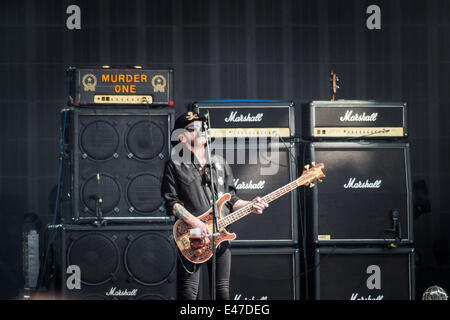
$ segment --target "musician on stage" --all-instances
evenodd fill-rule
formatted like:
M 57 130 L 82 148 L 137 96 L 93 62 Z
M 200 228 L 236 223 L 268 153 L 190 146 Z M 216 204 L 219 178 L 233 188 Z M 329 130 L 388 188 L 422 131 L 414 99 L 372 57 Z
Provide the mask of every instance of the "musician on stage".
M 212 203 L 212 196 L 210 186 L 212 175 L 214 178 L 214 188 L 217 200 L 223 193 L 229 193 L 232 197 L 222 208 L 221 213 L 222 217 L 251 203 L 252 201 L 246 201 L 239 198 L 236 194 L 236 189 L 233 182 L 233 175 L 230 167 L 222 157 L 212 156 L 212 167 L 208 162 L 205 134 L 203 132 L 205 119 L 194 112 L 186 112 L 177 118 L 174 128 L 175 140 L 183 145 L 178 145 L 167 164 L 164 175 L 162 189 L 169 215 L 173 214 L 176 218 L 181 219 L 192 229 L 200 230 L 202 238 L 210 236 L 210 231 L 207 225 L 196 217 L 211 209 Z M 192 264 L 179 253 L 178 274 L 178 300 L 196 300 L 198 294 L 201 264 Z M 218 246 L 216 254 L 216 297 L 220 300 L 230 300 L 229 285 L 231 262 L 230 241 L 224 241 Z M 253 212 L 259 214 L 269 205 L 257 196 L 253 201 Z M 210 275 L 211 273 L 211 260 L 207 261 Z

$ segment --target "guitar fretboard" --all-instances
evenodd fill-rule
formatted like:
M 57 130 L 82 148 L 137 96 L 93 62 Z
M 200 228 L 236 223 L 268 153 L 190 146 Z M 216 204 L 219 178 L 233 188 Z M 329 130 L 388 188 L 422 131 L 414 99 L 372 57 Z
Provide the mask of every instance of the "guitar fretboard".
M 237 221 L 251 213 L 253 211 L 252 207 L 252 203 L 251 203 L 235 211 L 223 218 L 218 221 L 218 227 L 221 228 L 225 227 Z M 262 198 L 265 202 L 269 203 L 289 192 L 300 186 L 304 184 L 302 177 L 301 177 L 296 180 L 274 191 L 267 195 Z

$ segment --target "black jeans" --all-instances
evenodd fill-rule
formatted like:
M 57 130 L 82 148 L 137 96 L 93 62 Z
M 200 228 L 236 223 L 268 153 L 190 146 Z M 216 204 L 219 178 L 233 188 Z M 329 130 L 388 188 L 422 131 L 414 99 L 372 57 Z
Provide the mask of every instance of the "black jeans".
M 198 295 L 200 276 L 200 269 L 201 265 L 193 264 L 188 261 L 181 255 L 179 255 L 180 259 L 178 265 L 178 300 L 196 300 Z M 231 254 L 229 242 L 225 241 L 219 245 L 216 251 L 216 296 L 217 300 L 230 300 L 229 285 L 231 262 Z M 212 268 L 212 259 L 208 259 L 207 264 L 209 275 L 211 275 Z

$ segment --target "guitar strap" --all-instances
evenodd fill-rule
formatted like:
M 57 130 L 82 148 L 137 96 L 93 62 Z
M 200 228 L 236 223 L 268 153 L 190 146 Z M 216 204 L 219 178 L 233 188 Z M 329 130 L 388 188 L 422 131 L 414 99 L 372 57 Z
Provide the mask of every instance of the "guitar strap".
M 216 174 L 215 178 L 216 180 L 215 186 L 218 197 L 219 198 L 226 192 L 224 183 L 225 181 L 225 176 L 224 163 L 223 159 L 220 159 L 213 155 L 212 160 L 212 167 L 215 168 Z
M 217 196 L 217 198 L 220 198 L 225 192 L 225 184 L 224 186 L 225 172 L 223 162 L 224 161 L 220 159 L 214 156 L 213 156 L 211 161 L 212 165 L 211 167 L 210 165 L 210 171 L 212 167 L 213 168 L 215 169 L 214 178 L 214 186 Z M 212 200 L 211 191 L 210 186 L 203 184 L 203 189 L 208 199 Z M 200 173 L 200 169 L 196 166 L 196 167 Z M 211 178 L 211 173 L 210 176 Z

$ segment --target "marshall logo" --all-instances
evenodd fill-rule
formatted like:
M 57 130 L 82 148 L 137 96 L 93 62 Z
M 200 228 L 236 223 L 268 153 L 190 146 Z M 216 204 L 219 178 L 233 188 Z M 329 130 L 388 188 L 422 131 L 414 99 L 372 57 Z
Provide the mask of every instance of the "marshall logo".
M 265 181 L 266 180 L 260 180 L 259 182 L 255 183 L 251 180 L 248 182 L 239 182 L 240 180 L 239 178 L 235 178 L 234 181 L 235 186 L 237 190 L 260 190 L 264 189 Z
M 365 296 L 359 296 L 359 294 L 357 293 L 352 293 L 350 300 L 383 300 L 384 298 L 384 296 L 382 295 L 373 296 L 373 298 L 371 295 Z
M 108 291 L 110 292 L 106 292 L 106 296 L 122 297 L 127 296 L 136 296 L 137 294 L 138 289 L 134 289 L 129 291 L 127 289 L 123 290 L 117 290 L 117 288 L 115 287 L 110 287 L 112 288 Z
M 356 182 L 356 178 L 350 178 L 348 182 L 349 183 L 344 184 L 344 188 L 347 189 L 377 189 L 381 187 L 382 181 L 383 180 L 377 180 L 373 182 L 371 182 L 367 179 L 365 182 L 359 181 Z
M 341 116 L 340 119 L 341 122 L 373 122 L 377 121 L 378 113 L 372 113 L 371 115 L 367 115 L 364 111 L 361 115 L 357 113 L 353 114 L 353 110 L 347 110 L 344 116 Z
M 249 113 L 245 116 L 242 114 L 241 113 L 238 117 L 237 115 L 237 111 L 232 111 L 229 116 L 223 120 L 228 123 L 229 122 L 261 122 L 264 115 L 263 113 L 258 113 L 257 115 L 253 116 Z
M 258 298 L 254 296 L 248 297 L 241 295 L 243 294 L 238 293 L 237 295 L 236 293 L 233 300 L 268 300 L 268 296 L 262 296 Z

